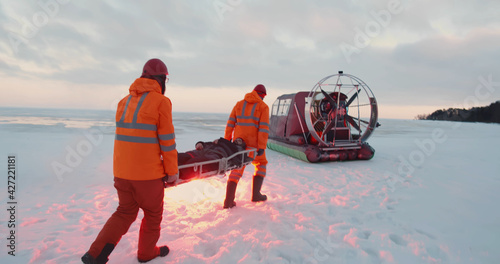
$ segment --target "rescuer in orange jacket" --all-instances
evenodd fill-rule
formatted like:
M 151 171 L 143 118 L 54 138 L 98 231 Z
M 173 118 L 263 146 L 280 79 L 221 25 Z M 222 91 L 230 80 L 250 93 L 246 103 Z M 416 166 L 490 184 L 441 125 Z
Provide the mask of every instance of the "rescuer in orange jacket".
M 267 143 L 269 130 L 269 109 L 267 105 L 263 100 L 267 93 L 264 85 L 258 84 L 252 92 L 245 95 L 244 99 L 236 103 L 229 117 L 225 131 L 225 139 L 230 140 L 234 138 L 241 138 L 246 142 L 248 147 L 258 148 L 257 155 L 252 163 L 255 167 L 252 189 L 252 202 L 267 201 L 267 197 L 260 192 L 266 172 L 266 167 L 268 162 L 265 155 L 265 151 Z M 231 171 L 227 183 L 226 196 L 223 208 L 230 208 L 236 205 L 234 201 L 236 188 L 239 181 L 244 171 L 245 167 Z
M 150 59 L 144 66 L 142 75 L 129 88 L 130 94 L 121 100 L 118 105 L 116 115 L 116 130 L 113 161 L 114 185 L 117 190 L 119 202 L 118 208 L 108 220 L 87 252 L 82 258 L 83 263 L 106 263 L 110 254 L 121 238 L 128 230 L 131 224 L 136 220 L 139 208 L 143 210 L 144 214 L 140 229 L 137 255 L 139 262 L 147 262 L 159 256 L 166 256 L 170 249 L 166 246 L 157 247 L 156 244 L 160 236 L 163 208 L 164 188 L 167 183 L 174 183 L 178 177 L 178 167 L 174 128 L 172 121 L 172 105 L 170 99 L 164 96 L 168 72 L 166 65 L 160 59 Z

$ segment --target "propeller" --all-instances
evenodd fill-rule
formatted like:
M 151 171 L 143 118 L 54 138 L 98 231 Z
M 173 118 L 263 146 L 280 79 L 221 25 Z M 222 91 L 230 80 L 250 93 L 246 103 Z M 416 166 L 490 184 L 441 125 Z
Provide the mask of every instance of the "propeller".
M 336 109 L 337 107 L 337 105 L 334 99 L 327 93 L 322 89 L 320 87 L 320 89 L 322 93 L 325 97 L 330 103 L 332 105 L 332 109 Z
M 361 90 L 358 89 L 356 93 L 352 96 L 346 104 L 346 107 L 350 107 L 348 106 L 356 99 L 358 95 Z
M 353 118 L 354 117 L 349 116 L 351 115 L 346 115 L 346 119 L 351 125 L 352 126 L 361 133 L 361 129 L 360 128 Z

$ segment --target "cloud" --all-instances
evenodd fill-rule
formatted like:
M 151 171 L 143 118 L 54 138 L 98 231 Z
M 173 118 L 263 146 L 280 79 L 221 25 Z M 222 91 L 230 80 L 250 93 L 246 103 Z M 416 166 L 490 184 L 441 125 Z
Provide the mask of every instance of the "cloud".
M 207 92 L 206 96 L 212 96 L 214 89 L 234 89 L 242 94 L 258 83 L 264 83 L 271 90 L 289 93 L 311 89 L 318 80 L 339 70 L 361 77 L 372 88 L 380 104 L 401 105 L 434 105 L 457 104 L 473 93 L 480 76 L 492 75 L 494 80 L 500 80 L 498 57 L 500 42 L 500 20 L 495 12 L 500 8 L 498 1 L 483 1 L 479 3 L 467 1 L 400 1 L 395 0 L 326 2 L 322 1 L 272 1 L 254 0 L 228 1 L 222 0 L 190 1 L 159 1 L 125 2 L 116 0 L 95 2 L 63 1 L 55 7 L 56 0 L 35 2 L 0 2 L 0 29 L 5 37 L 0 40 L 0 67 L 2 74 L 14 78 L 52 81 L 89 89 L 99 90 L 104 86 L 127 89 L 131 82 L 138 77 L 145 61 L 153 56 L 163 59 L 169 68 L 171 85 L 181 87 L 183 91 Z M 376 22 L 380 25 L 380 30 L 371 36 L 367 45 L 347 59 L 341 47 L 343 43 L 354 45 L 356 38 Z M 380 16 L 393 3 L 400 4 L 403 10 L 386 18 L 386 25 L 380 24 Z M 491 102 L 500 98 L 500 88 L 491 94 Z M 17 44 L 17 53 L 12 43 L 13 38 L 21 39 Z M 43 12 L 48 17 L 47 23 L 43 23 Z

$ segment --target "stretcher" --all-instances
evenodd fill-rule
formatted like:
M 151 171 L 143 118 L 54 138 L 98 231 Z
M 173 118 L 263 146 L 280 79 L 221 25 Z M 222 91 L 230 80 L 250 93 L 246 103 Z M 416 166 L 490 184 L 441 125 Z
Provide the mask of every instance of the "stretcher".
M 180 174 L 180 178 L 176 183 L 177 185 L 182 184 L 189 182 L 193 180 L 207 178 L 212 177 L 218 175 L 224 175 L 228 172 L 232 170 L 241 168 L 249 164 L 254 160 L 250 157 L 256 157 L 257 148 L 247 148 L 247 149 L 235 153 L 227 157 L 219 159 L 192 163 L 188 164 L 180 165 L 178 167 Z M 191 169 L 194 171 L 194 175 L 191 174 L 189 178 L 185 179 L 181 178 L 183 177 L 182 172 L 185 169 Z

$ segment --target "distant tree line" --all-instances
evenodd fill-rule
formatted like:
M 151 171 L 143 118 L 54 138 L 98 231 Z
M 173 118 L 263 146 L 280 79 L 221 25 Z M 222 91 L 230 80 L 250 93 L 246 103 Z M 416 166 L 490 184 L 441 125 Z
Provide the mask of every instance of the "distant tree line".
M 419 120 L 442 120 L 451 121 L 474 122 L 496 123 L 500 123 L 500 101 L 496 101 L 488 106 L 480 107 L 475 107 L 468 109 L 451 108 L 438 110 L 430 114 L 424 114 L 414 117 Z

